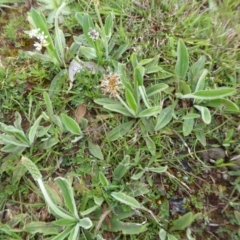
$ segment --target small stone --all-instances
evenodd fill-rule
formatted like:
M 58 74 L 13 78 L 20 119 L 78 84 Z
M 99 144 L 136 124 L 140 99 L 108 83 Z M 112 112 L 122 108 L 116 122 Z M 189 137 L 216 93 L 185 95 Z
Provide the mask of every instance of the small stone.
M 220 148 L 213 148 L 209 149 L 205 151 L 199 152 L 199 156 L 200 156 L 202 160 L 206 161 L 210 161 L 210 159 L 215 160 L 222 158 L 225 158 L 226 157 L 226 153 L 225 153 L 224 149 Z

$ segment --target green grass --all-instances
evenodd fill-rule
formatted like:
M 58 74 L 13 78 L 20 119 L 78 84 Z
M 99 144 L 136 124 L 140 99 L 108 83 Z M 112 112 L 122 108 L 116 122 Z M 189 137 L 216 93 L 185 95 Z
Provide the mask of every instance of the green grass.
M 1 32 L 3 37 L 0 42 L 0 160 L 0 211 L 1 215 L 0 234 L 1 239 L 23 239 L 27 236 L 31 239 L 51 239 L 63 230 L 54 225 L 59 216 L 50 213 L 38 185 L 20 162 L 22 156 L 28 157 L 38 168 L 54 202 L 69 212 L 68 204 L 63 200 L 67 195 L 61 194 L 58 185 L 53 180 L 57 177 L 67 178 L 74 191 L 75 203 L 81 219 L 88 217 L 94 225 L 89 229 L 80 228 L 78 239 L 138 239 L 142 240 L 163 239 L 239 239 L 240 212 L 239 197 L 239 159 L 233 169 L 229 164 L 230 159 L 239 155 L 239 111 L 228 111 L 223 107 L 206 106 L 206 100 L 180 99 L 176 93 L 184 94 L 191 81 L 187 75 L 179 80 L 178 72 L 175 67 L 179 54 L 177 48 L 182 41 L 188 52 L 190 67 L 203 55 L 206 59 L 204 68 L 208 70 L 206 77 L 204 89 L 235 88 L 237 93 L 223 98 L 231 101 L 235 108 L 240 107 L 239 88 L 240 84 L 239 39 L 240 41 L 239 6 L 236 0 L 210 1 L 127 1 L 110 1 L 102 0 L 99 7 L 100 15 L 104 25 L 109 12 L 114 12 L 114 23 L 112 39 L 115 44 L 113 52 L 106 59 L 103 45 L 103 58 L 89 60 L 80 50 L 72 53 L 72 57 L 76 55 L 83 61 L 92 61 L 104 68 L 105 72 L 93 73 L 87 69 L 76 74 L 74 84 L 70 90 L 67 69 L 61 68 L 53 63 L 35 59 L 25 53 L 32 48 L 35 39 L 29 40 L 25 32 L 31 28 L 25 23 L 25 28 L 16 30 L 16 24 L 25 21 L 28 12 L 22 5 L 19 10 L 3 9 Z M 104 105 L 96 104 L 96 99 L 105 98 L 115 103 L 118 99 L 111 99 L 101 93 L 100 80 L 112 72 L 122 73 L 121 79 L 123 83 L 120 93 L 122 99 L 135 108 L 134 102 L 125 91 L 135 87 L 136 79 L 140 80 L 140 66 L 134 66 L 134 52 L 138 61 L 153 58 L 160 70 L 155 73 L 143 75 L 144 88 L 158 84 L 167 84 L 168 88 L 148 98 L 148 104 L 165 108 L 174 105 L 171 118 L 163 128 L 156 128 L 159 114 L 148 117 L 139 118 L 137 114 L 131 117 L 107 109 Z M 87 2 L 76 1 L 69 5 L 70 12 L 59 24 L 65 35 L 67 46 L 70 47 L 74 37 L 83 34 L 83 29 L 74 16 L 76 12 L 88 13 L 94 23 L 101 27 L 94 5 Z M 224 159 L 218 156 L 210 161 L 202 158 L 200 153 L 211 148 L 221 148 L 226 152 Z M 194 121 L 192 130 L 188 135 L 183 128 L 184 118 L 190 112 L 200 115 Z M 193 105 L 208 108 L 211 115 L 211 124 L 206 124 L 202 119 L 201 114 Z M 117 58 L 113 57 L 119 46 L 128 43 L 128 49 Z M 76 114 L 80 114 L 82 118 L 79 123 L 81 133 L 77 133 L 73 119 L 78 119 Z M 139 112 L 147 108 L 143 97 L 137 104 Z M 10 125 L 22 131 L 27 141 L 15 134 Z M 75 113 L 80 105 L 87 107 L 85 113 Z M 49 25 L 49 33 L 54 36 L 54 25 Z M 26 144 L 31 137 L 35 133 L 32 144 Z M 11 139 L 14 143 L 8 143 L 6 139 Z M 188 129 L 191 124 L 191 119 L 187 124 Z M 43 117 L 37 125 L 39 116 Z M 132 90 L 136 100 L 136 91 Z M 64 114 L 72 118 L 67 120 Z M 68 47 L 63 50 L 68 54 Z M 44 11 L 46 17 L 50 14 Z M 24 147 L 18 148 L 24 142 Z M 86 41 L 82 44 L 87 47 Z

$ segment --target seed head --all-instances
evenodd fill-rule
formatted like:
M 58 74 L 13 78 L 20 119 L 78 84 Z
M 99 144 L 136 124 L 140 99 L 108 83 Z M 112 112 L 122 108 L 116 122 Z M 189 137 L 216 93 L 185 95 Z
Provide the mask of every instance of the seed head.
M 120 80 L 119 75 L 115 73 L 111 73 L 108 75 L 104 75 L 102 79 L 101 80 L 101 85 L 100 85 L 102 89 L 103 94 L 105 94 L 109 93 L 110 95 L 110 97 L 114 97 L 114 99 L 117 95 L 119 90 Z

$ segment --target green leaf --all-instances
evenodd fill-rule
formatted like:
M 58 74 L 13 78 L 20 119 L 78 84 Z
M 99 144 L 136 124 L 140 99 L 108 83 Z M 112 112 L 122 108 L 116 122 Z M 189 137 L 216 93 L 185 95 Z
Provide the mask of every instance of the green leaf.
M 126 53 L 127 48 L 128 50 L 129 45 L 127 43 L 122 45 L 115 51 L 114 52 L 112 56 L 112 59 L 118 60 L 122 55 L 125 51 Z
M 185 79 L 189 64 L 189 58 L 187 49 L 182 39 L 181 38 L 178 42 L 177 53 L 177 62 L 175 68 L 175 72 L 178 78 L 181 79 Z
M 237 89 L 231 88 L 217 88 L 219 89 L 207 90 L 202 90 L 195 92 L 191 94 L 187 94 L 182 96 L 181 98 L 191 98 L 203 100 L 211 100 L 221 98 L 228 96 L 231 96 L 235 94 L 236 90 Z
M 113 99 L 107 98 L 98 98 L 100 99 L 95 99 L 94 102 L 100 105 L 117 104 L 120 104 L 118 102 Z
M 113 192 L 112 191 L 111 196 L 120 202 L 125 204 L 131 207 L 136 208 L 141 208 L 141 206 L 139 202 L 134 198 L 125 194 L 126 193 L 120 192 Z
M 65 50 L 66 46 L 65 37 L 63 31 L 57 26 L 55 26 L 55 40 L 54 38 L 55 44 L 55 50 L 58 56 L 58 58 L 61 62 L 62 65 L 64 65 Z
M 195 134 L 199 142 L 205 147 L 207 143 L 206 144 L 206 139 L 204 131 L 196 131 Z
M 234 215 L 238 225 L 240 225 L 240 212 L 235 210 L 234 213 Z
M 227 99 L 221 98 L 218 99 L 210 100 L 205 103 L 206 106 L 215 107 L 215 108 L 219 108 L 223 106 L 224 107 L 226 111 L 239 113 L 239 107 L 233 102 Z
M 41 114 L 37 119 L 33 125 L 30 129 L 28 134 L 29 140 L 30 145 L 33 143 L 36 135 L 37 130 L 39 126 L 40 122 L 41 121 L 43 116 Z
M 107 139 L 110 141 L 114 141 L 121 137 L 126 135 L 131 129 L 134 122 L 132 121 L 130 121 L 126 123 L 123 123 L 119 125 L 110 131 L 107 135 Z
M 184 94 L 188 94 L 192 92 L 190 86 L 189 87 L 188 83 L 185 83 L 187 82 L 182 80 L 179 82 L 180 86 L 180 91 Z
M 160 240 L 165 240 L 167 236 L 167 233 L 162 227 L 159 232 L 159 236 Z
M 141 96 L 146 107 L 149 108 L 150 108 L 150 105 L 149 100 L 146 94 L 146 91 L 144 86 L 139 86 L 138 88 Z
M 137 85 L 137 87 L 135 83 L 135 88 L 138 87 L 139 86 L 143 86 L 143 82 L 144 68 L 140 66 L 139 66 L 135 68 L 134 69 L 134 82 L 138 84 Z
M 20 140 L 20 141 L 29 145 L 29 142 L 23 131 L 12 126 L 4 126 L 3 129 L 4 132 L 9 133 L 13 133 L 14 136 Z
M 175 236 L 168 233 L 167 235 L 168 239 L 169 240 L 178 240 Z
M 148 74 L 156 73 L 160 71 L 162 71 L 162 67 L 158 66 L 153 66 L 149 67 L 146 67 L 146 69 L 145 73 Z
M 198 114 L 194 113 L 190 113 L 182 117 L 182 119 L 193 119 L 198 118 L 201 116 Z
M 93 224 L 92 225 L 92 221 L 88 218 L 84 218 L 80 220 L 78 224 L 79 224 L 79 226 L 85 229 L 87 229 L 91 228 Z
M 138 114 L 138 117 L 147 117 L 154 116 L 160 113 L 161 111 L 161 110 L 160 106 L 153 106 L 155 107 L 151 107 L 142 111 Z
M 145 172 L 146 171 L 140 171 L 140 172 L 133 175 L 131 177 L 132 180 L 138 180 L 142 177 Z
M 79 218 L 77 209 L 75 204 L 74 195 L 73 189 L 69 183 L 65 178 L 59 177 L 55 179 L 55 181 L 58 185 L 61 190 L 62 195 L 64 199 L 64 202 L 66 206 L 69 210 L 75 217 L 77 219 Z
M 55 223 L 53 222 L 45 222 L 35 221 L 37 222 L 33 222 L 27 223 L 24 227 L 24 231 L 25 231 L 31 234 L 43 234 L 43 235 L 58 234 L 59 232 L 59 228 L 53 224 Z
M 54 115 L 52 104 L 51 100 L 48 94 L 49 93 L 43 92 L 43 96 L 47 109 L 48 116 L 52 119 Z
M 71 231 L 68 238 L 69 240 L 78 239 L 79 239 L 79 236 L 80 228 L 79 224 L 76 224 L 75 226 Z
M 127 234 L 131 235 L 135 234 L 139 234 L 148 230 L 147 229 L 148 224 L 143 224 L 128 222 L 126 223 L 121 221 L 117 219 L 111 219 L 110 222 L 111 226 L 111 230 L 110 228 L 109 231 L 114 232 L 120 232 L 120 230 L 123 234 Z
M 136 113 L 137 113 L 137 111 L 138 107 L 135 99 L 133 95 L 129 89 L 126 89 L 125 91 L 125 95 L 128 106 Z
M 196 105 L 193 106 L 201 112 L 202 120 L 205 122 L 203 123 L 210 124 L 211 122 L 211 114 L 208 108 L 202 106 Z
M 133 53 L 132 53 L 130 57 L 131 63 L 134 69 L 135 68 L 136 68 L 138 64 L 137 56 L 135 52 Z
M 53 222 L 52 223 L 57 226 L 67 227 L 68 226 L 72 226 L 76 224 L 77 220 L 64 219 L 62 218 L 60 219 L 58 219 Z
M 145 59 L 141 60 L 138 64 L 142 66 L 148 64 L 153 61 L 153 58 L 148 58 L 150 59 Z
M 194 124 L 194 119 L 192 118 L 188 119 L 184 119 L 183 126 L 183 135 L 186 136 L 187 136 L 192 132 Z
M 118 165 L 115 169 L 113 173 L 114 178 L 118 179 L 116 180 L 121 180 L 124 175 L 125 175 L 128 170 L 130 166 L 130 159 L 129 155 L 126 155 L 124 158 Z
M 169 231 L 183 230 L 187 227 L 194 221 L 194 217 L 192 213 L 193 212 L 189 212 L 184 215 L 180 217 L 175 221 L 173 222 L 173 226 L 171 227 Z
M 61 118 L 64 125 L 68 131 L 74 134 L 78 135 L 82 135 L 82 132 L 79 126 L 75 120 L 65 114 L 61 114 Z
M 190 67 L 188 75 L 188 81 L 192 91 L 191 91 L 188 93 L 196 91 L 196 86 L 199 79 L 199 78 L 204 70 L 205 63 L 206 59 L 205 56 L 201 56 L 198 60 L 197 62 L 193 63 L 194 64 Z M 187 94 L 186 92 L 185 94 Z
M 81 46 L 80 49 L 81 53 L 88 59 L 90 60 L 91 59 L 96 59 L 97 57 L 97 53 L 95 49 L 91 47 L 89 47 Z
M 87 215 L 91 213 L 100 207 L 96 205 L 94 205 L 94 206 L 85 210 L 80 212 L 80 215 L 83 216 Z
M 64 228 L 66 229 L 59 234 L 51 239 L 52 240 L 61 240 L 66 239 L 66 238 L 71 232 L 74 227 L 75 226 L 71 226 L 66 228 Z
M 9 153 L 19 154 L 23 152 L 25 150 L 26 146 L 19 146 L 8 144 L 10 145 L 7 145 L 2 148 L 1 149 L 2 152 Z
M 151 86 L 146 89 L 146 93 L 149 98 L 151 96 L 154 95 L 163 91 L 169 87 L 168 85 L 163 83 L 158 83 L 160 84 L 156 84 Z
M 29 147 L 29 144 L 28 144 L 21 142 L 20 142 L 13 136 L 8 135 L 0 134 L 0 139 L 2 143 L 0 144 L 8 145 L 12 145 L 22 147 Z
M 15 112 L 15 118 L 14 125 L 17 129 L 22 130 L 21 124 L 22 122 L 22 118 L 19 112 Z
M 109 183 L 107 179 L 104 174 L 100 171 L 99 174 L 99 180 L 101 184 L 105 187 L 106 187 L 110 184 Z
M 155 156 L 156 152 L 156 146 L 154 141 L 153 141 L 147 134 L 144 138 L 145 141 L 148 149 L 152 156 Z
M 104 159 L 101 149 L 97 144 L 93 144 L 91 140 L 88 140 L 88 145 L 90 153 L 95 157 L 101 160 L 102 160 Z
M 168 106 L 170 107 L 167 107 L 161 111 L 159 116 L 157 120 L 157 123 L 155 127 L 155 131 L 157 131 L 161 129 L 167 125 L 172 119 L 173 110 L 173 106 Z
M 125 116 L 132 117 L 134 117 L 134 115 L 128 111 L 125 107 L 120 104 L 106 104 L 108 105 L 103 105 L 103 107 L 111 111 L 120 113 Z
M 197 81 L 197 85 L 195 89 L 195 92 L 201 90 L 203 90 L 205 86 L 205 80 L 207 73 L 208 75 L 208 70 L 204 69 L 200 77 L 199 78 L 198 83 Z
M 168 167 L 169 166 L 165 166 L 163 167 L 159 167 L 157 168 L 153 167 L 151 168 L 147 167 L 146 166 L 145 171 L 148 171 L 158 173 L 163 173 L 167 171 Z
M 113 15 L 111 12 L 107 17 L 105 21 L 104 29 L 105 35 L 108 39 L 110 39 L 112 34 L 113 24 Z

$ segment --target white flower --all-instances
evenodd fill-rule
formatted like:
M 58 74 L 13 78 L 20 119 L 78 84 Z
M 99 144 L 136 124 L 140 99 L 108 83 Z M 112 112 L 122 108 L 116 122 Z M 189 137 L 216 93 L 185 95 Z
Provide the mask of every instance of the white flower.
M 89 29 L 88 35 L 89 35 L 92 40 L 97 40 L 99 37 L 99 33 L 94 29 Z
M 37 51 L 41 51 L 42 47 L 42 44 L 38 42 L 34 42 L 34 47 L 35 47 Z
M 32 29 L 32 30 L 28 32 L 30 38 L 37 37 L 39 33 L 38 33 L 40 29 Z
M 40 33 L 35 37 L 41 42 L 42 42 L 48 37 L 44 35 L 44 32 Z

